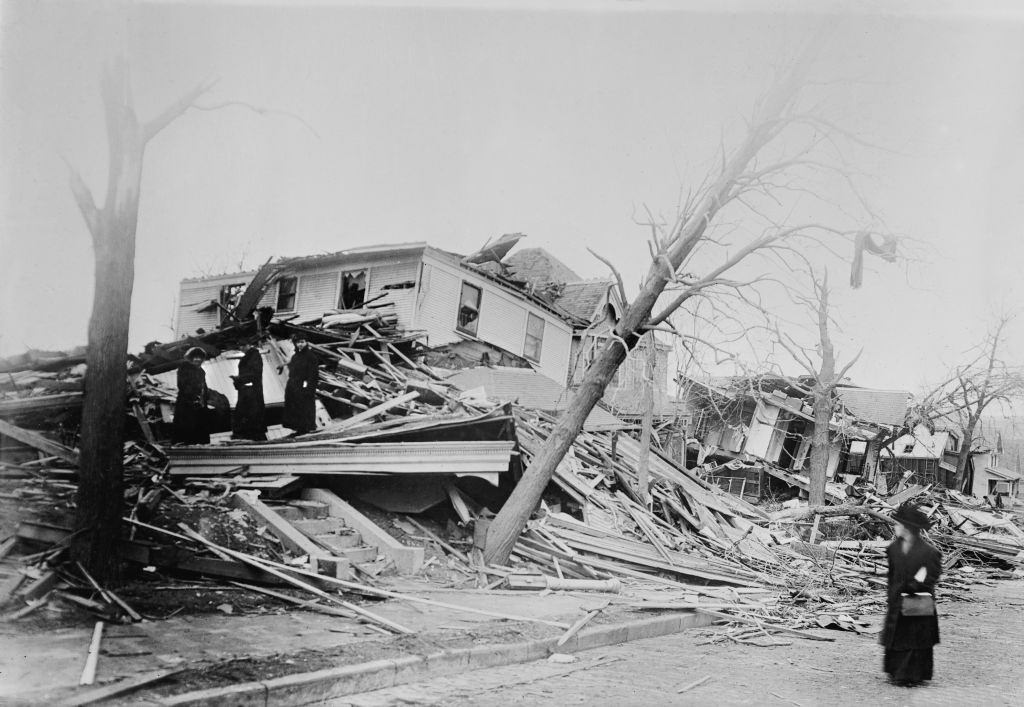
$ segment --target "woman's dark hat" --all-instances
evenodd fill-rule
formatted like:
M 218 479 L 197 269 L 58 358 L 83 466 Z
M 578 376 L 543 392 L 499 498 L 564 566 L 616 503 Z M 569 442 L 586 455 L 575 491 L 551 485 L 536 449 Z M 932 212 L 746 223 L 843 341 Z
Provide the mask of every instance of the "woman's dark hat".
M 207 358 L 206 354 L 202 348 L 198 347 L 192 347 L 186 351 L 185 356 L 186 359 L 190 359 L 196 357 L 205 359 Z
M 899 522 L 905 526 L 925 530 L 931 528 L 931 523 L 927 516 L 916 507 L 908 503 L 903 503 L 893 515 L 893 520 Z

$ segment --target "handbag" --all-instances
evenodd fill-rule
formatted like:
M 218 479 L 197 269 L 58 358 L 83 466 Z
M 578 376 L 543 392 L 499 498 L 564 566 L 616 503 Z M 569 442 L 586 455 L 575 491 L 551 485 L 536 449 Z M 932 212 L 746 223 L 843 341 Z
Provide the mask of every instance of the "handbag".
M 934 616 L 936 612 L 934 599 L 931 594 L 923 593 L 918 593 L 914 594 L 901 594 L 900 615 L 913 617 L 922 616 Z

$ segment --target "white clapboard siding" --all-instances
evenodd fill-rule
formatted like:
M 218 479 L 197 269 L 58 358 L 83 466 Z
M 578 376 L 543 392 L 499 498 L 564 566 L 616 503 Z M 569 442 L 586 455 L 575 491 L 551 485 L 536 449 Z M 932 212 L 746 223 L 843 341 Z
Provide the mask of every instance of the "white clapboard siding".
M 175 333 L 176 339 L 193 334 L 200 328 L 209 331 L 217 327 L 220 322 L 219 309 L 215 308 L 204 312 L 196 311 L 208 306 L 211 302 L 219 299 L 221 288 L 225 285 L 240 283 L 247 284 L 253 278 L 253 272 L 219 276 L 200 280 L 186 280 L 181 282 L 179 289 L 177 315 Z
M 476 338 L 522 356 L 524 352 L 527 318 L 532 313 L 544 319 L 545 327 L 539 371 L 559 382 L 566 380 L 572 335 L 569 325 L 543 308 L 534 305 L 486 278 L 452 264 L 426 256 L 424 263 L 419 298 L 416 326 L 427 331 L 430 345 L 435 346 L 459 340 L 463 338 L 456 330 L 456 315 L 463 281 L 481 288 L 480 316 Z
M 312 272 L 304 272 L 299 274 L 297 294 L 297 311 L 302 319 L 321 316 L 325 311 L 332 310 L 337 307 L 338 286 L 340 274 L 338 269 L 328 271 Z
M 398 326 L 408 329 L 415 328 L 413 324 L 416 295 L 415 287 L 399 289 L 388 289 L 387 285 L 396 285 L 411 282 L 415 283 L 419 275 L 420 263 L 420 253 L 398 259 L 390 259 L 375 263 L 369 267 L 366 297 L 368 300 L 383 295 L 382 299 L 374 303 L 391 302 L 395 307 L 381 310 L 385 313 L 393 313 L 398 316 Z

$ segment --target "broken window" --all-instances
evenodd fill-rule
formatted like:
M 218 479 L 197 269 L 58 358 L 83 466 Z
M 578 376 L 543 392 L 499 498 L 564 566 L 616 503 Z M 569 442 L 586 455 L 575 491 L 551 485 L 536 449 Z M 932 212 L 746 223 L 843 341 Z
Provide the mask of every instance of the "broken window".
M 912 441 L 904 444 L 903 451 L 904 454 L 908 454 L 913 453 L 915 446 L 915 442 Z
M 481 296 L 481 289 L 463 281 L 458 312 L 457 330 L 475 336 L 478 330 Z
M 235 310 L 246 287 L 246 283 L 232 283 L 221 287 L 219 298 L 220 307 L 219 310 L 219 322 L 223 323 L 227 314 Z
M 296 300 L 298 277 L 283 277 L 278 282 L 278 290 L 276 308 L 277 311 L 294 311 Z
M 341 277 L 341 286 L 338 307 L 341 309 L 352 309 L 360 307 L 365 303 L 366 298 L 367 270 L 357 270 L 355 271 L 343 271 Z
M 524 346 L 524 356 L 528 359 L 535 362 L 540 362 L 543 344 L 543 338 L 545 325 L 545 321 L 540 317 L 530 313 L 527 320 L 526 331 Z

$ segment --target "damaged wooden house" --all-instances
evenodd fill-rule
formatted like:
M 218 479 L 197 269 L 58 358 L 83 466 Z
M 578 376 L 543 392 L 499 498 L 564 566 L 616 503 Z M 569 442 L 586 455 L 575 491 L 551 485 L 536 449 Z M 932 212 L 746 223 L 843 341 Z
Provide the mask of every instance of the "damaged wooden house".
M 299 325 L 327 326 L 341 319 L 376 313 L 404 334 L 430 367 L 460 370 L 483 365 L 489 369 L 527 369 L 548 380 L 526 383 L 525 391 L 543 388 L 548 399 L 552 383 L 561 389 L 561 403 L 537 408 L 553 413 L 562 409 L 623 308 L 612 279 L 584 280 L 542 248 L 522 249 L 508 255 L 523 235 L 506 234 L 466 257 L 419 243 L 354 248 L 330 254 L 277 260 L 256 271 L 184 280 L 180 286 L 176 336 L 184 338 L 203 334 L 245 318 L 255 310 L 273 311 L 275 318 Z M 603 396 L 602 406 L 622 422 L 636 424 L 643 415 L 641 389 L 648 344 L 646 338 L 631 352 Z M 655 422 L 666 440 L 681 450 L 680 406 L 666 394 L 668 345 L 658 344 L 652 394 Z M 490 394 L 501 388 L 499 399 L 507 399 L 508 387 L 495 377 L 534 381 L 510 371 L 476 376 L 491 379 Z M 274 408 L 284 396 L 279 384 L 266 379 L 267 404 Z M 210 384 L 233 401 L 231 386 L 216 375 Z M 263 370 L 274 369 L 282 363 L 273 356 Z M 473 376 L 462 376 L 463 384 L 475 388 Z M 241 302 L 244 292 L 250 303 Z
M 683 387 L 688 391 L 687 404 L 693 417 L 692 435 L 687 450 L 689 464 L 701 466 L 709 478 L 730 492 L 756 499 L 766 495 L 806 495 L 809 483 L 808 468 L 813 429 L 813 411 L 806 385 L 788 378 L 768 375 L 750 378 L 726 378 L 703 381 L 688 379 Z M 849 385 L 839 387 L 837 405 L 829 424 L 830 451 L 827 466 L 826 496 L 837 503 L 845 498 L 845 486 L 859 479 L 874 481 L 878 472 L 880 452 L 904 427 L 909 397 L 907 392 L 868 389 Z

